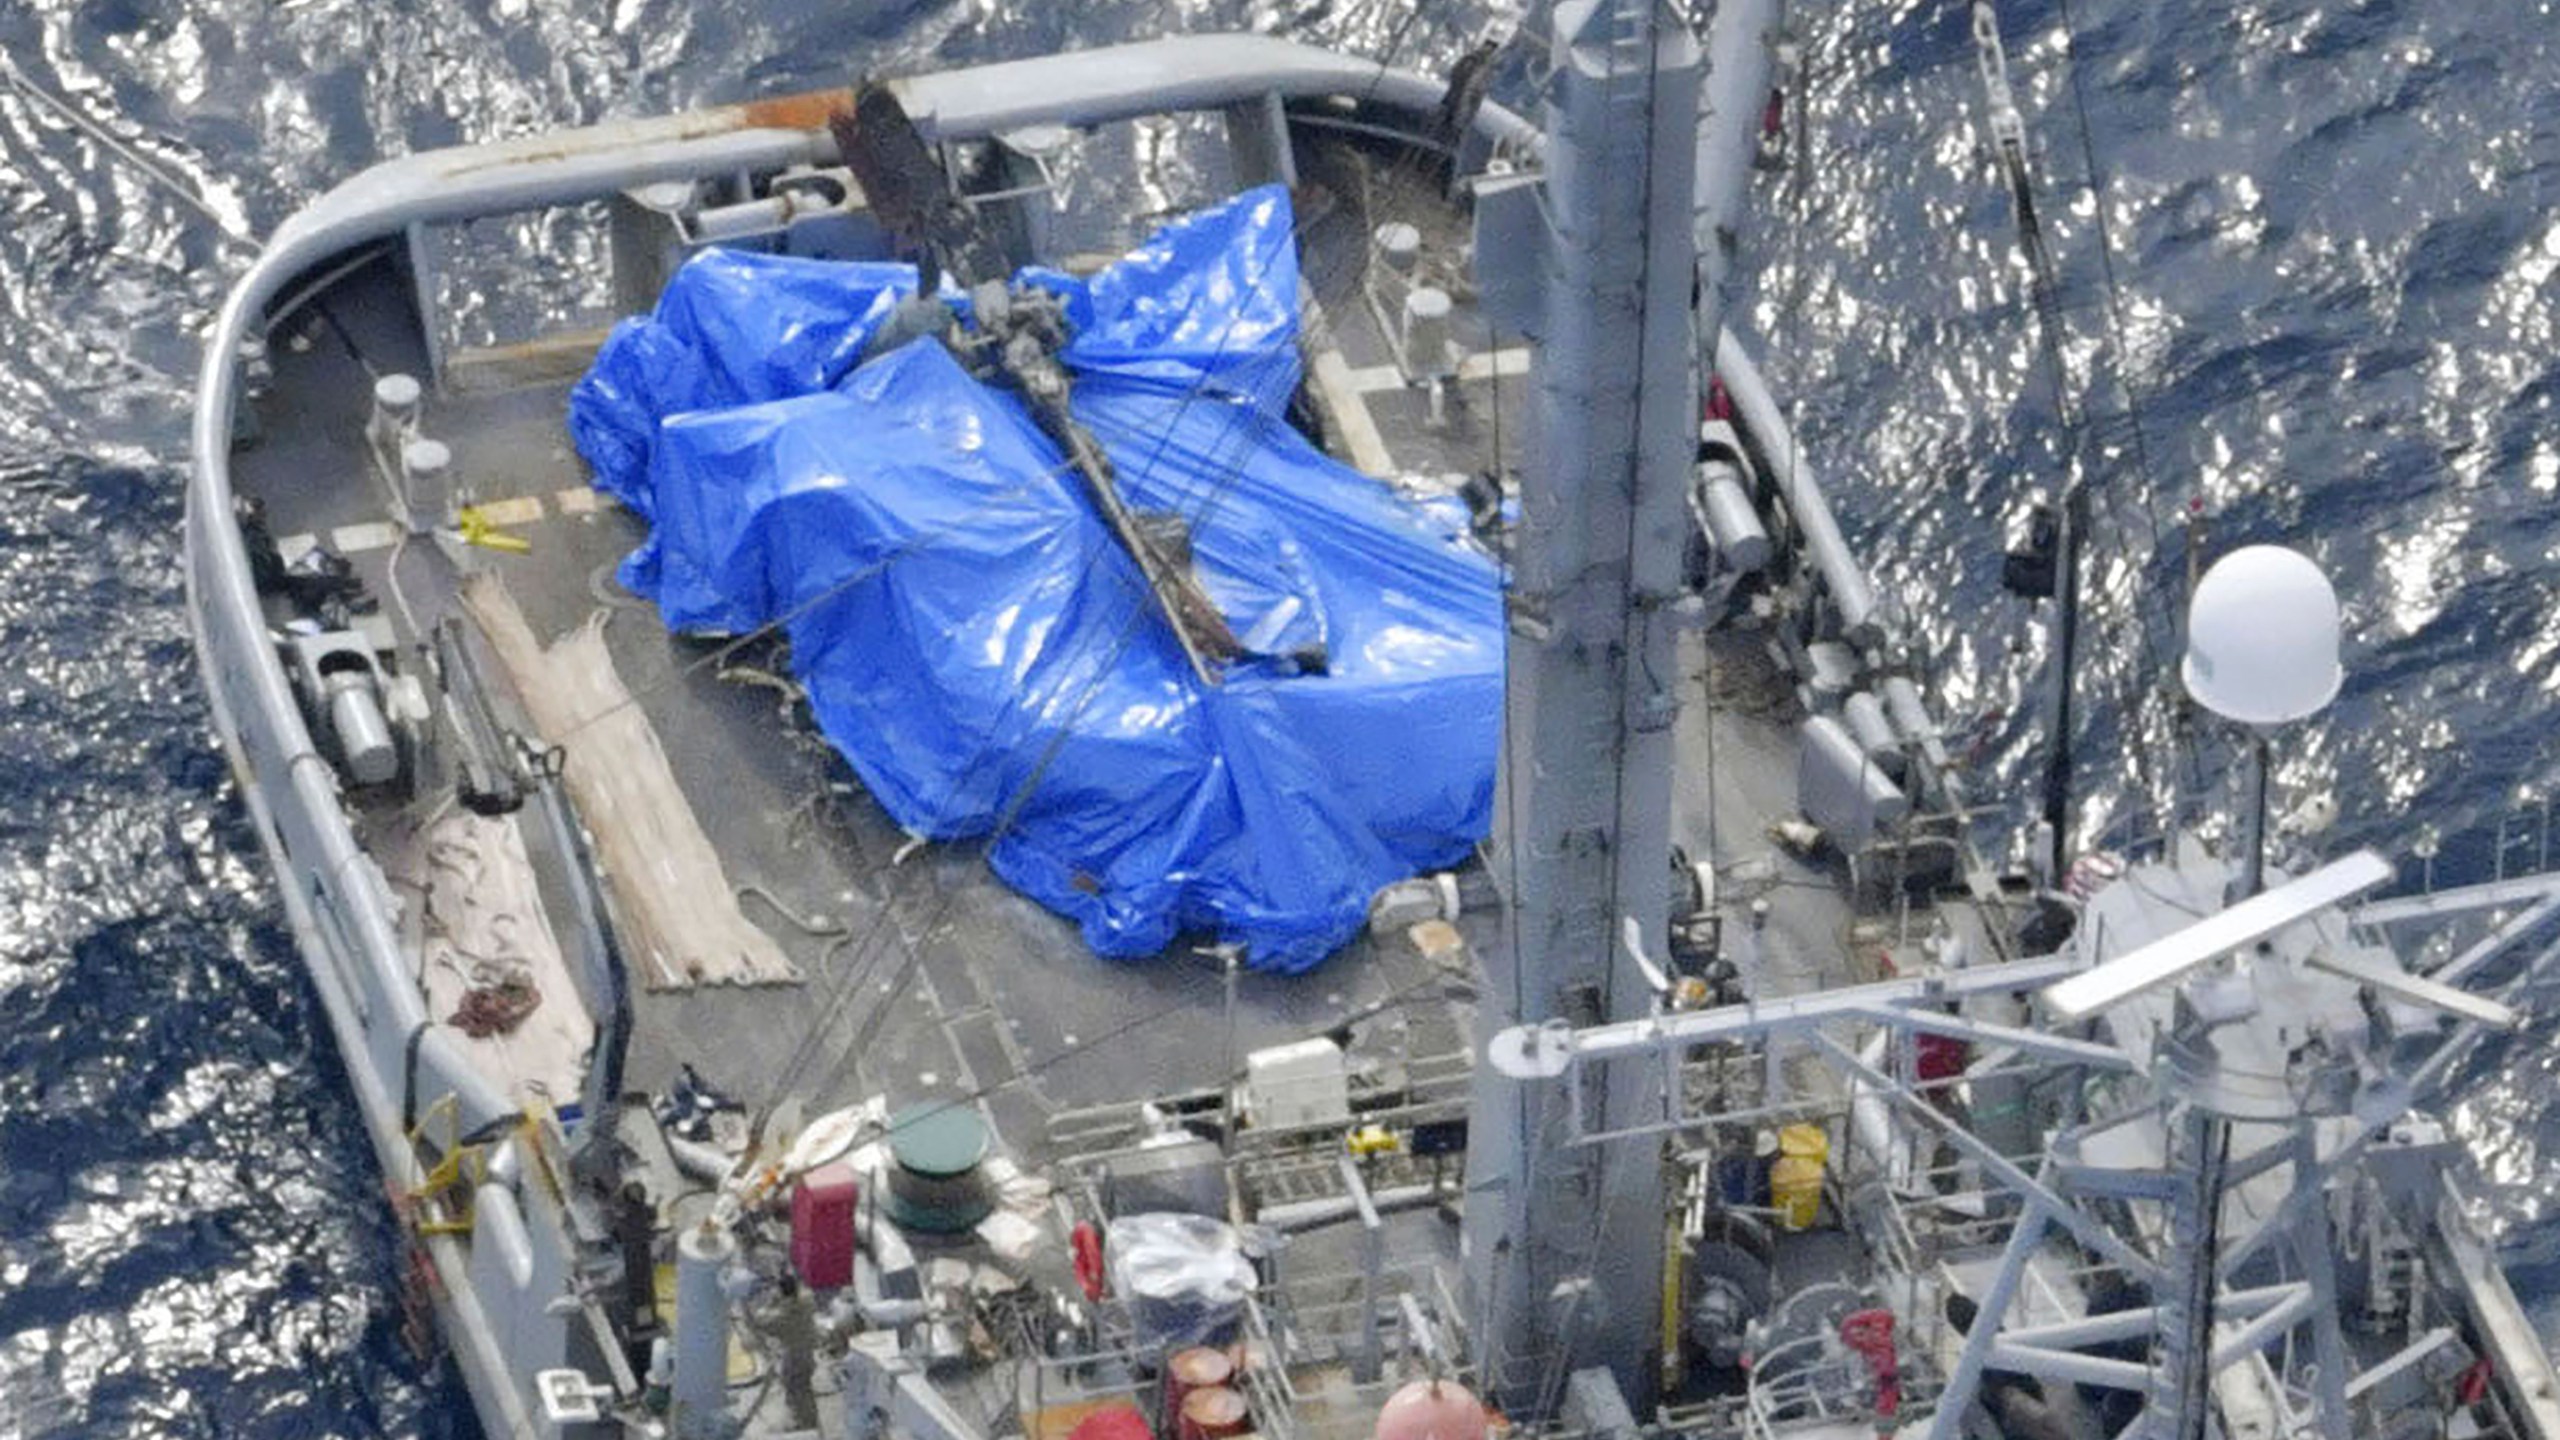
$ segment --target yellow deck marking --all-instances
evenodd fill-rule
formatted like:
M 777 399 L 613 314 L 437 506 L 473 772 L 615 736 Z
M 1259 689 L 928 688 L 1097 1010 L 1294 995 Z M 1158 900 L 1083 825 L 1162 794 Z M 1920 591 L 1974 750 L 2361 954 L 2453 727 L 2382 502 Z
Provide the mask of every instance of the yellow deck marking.
M 614 507 L 615 502 L 585 487 L 558 491 L 547 506 L 544 497 L 535 494 L 493 500 L 477 506 L 480 533 L 485 537 L 495 532 L 533 525 L 545 519 L 553 506 L 563 515 L 583 515 Z M 387 549 L 397 543 L 402 533 L 401 527 L 389 521 L 371 521 L 335 527 L 326 532 L 327 542 L 335 552 L 348 555 Z M 321 535 L 306 532 L 279 537 L 276 549 L 288 565 L 296 561 L 321 543 Z
M 1456 378 L 1463 384 L 1480 383 L 1493 378 L 1514 378 L 1528 374 L 1531 353 L 1525 346 L 1466 354 L 1459 367 Z M 1403 389 L 1407 384 L 1401 370 L 1392 363 L 1348 369 L 1347 378 L 1352 389 L 1364 394 Z
M 1322 308 L 1310 293 L 1302 297 L 1302 316 L 1305 332 L 1314 344 L 1310 373 L 1329 421 L 1342 432 L 1340 438 L 1352 467 L 1378 477 L 1395 473 L 1394 461 L 1360 393 L 1352 383 L 1352 372 L 1340 351 L 1331 341 L 1330 329 Z
M 496 526 L 519 526 L 535 523 L 545 516 L 545 507 L 540 496 L 520 496 L 484 502 L 477 507 L 486 522 Z
M 352 554 L 391 548 L 403 533 L 400 528 L 388 522 L 376 521 L 338 527 L 331 532 L 331 542 L 340 554 Z

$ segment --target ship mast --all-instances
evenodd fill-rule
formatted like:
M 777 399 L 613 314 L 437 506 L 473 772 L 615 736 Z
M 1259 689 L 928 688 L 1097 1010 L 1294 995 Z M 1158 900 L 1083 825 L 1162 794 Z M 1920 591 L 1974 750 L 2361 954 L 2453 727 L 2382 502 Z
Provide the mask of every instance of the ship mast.
M 1722 323 L 1717 288 L 1697 286 L 1698 154 L 1737 153 L 1721 132 L 1758 124 L 1756 105 L 1701 117 L 1702 50 L 1681 7 L 1658 0 L 1566 0 L 1555 7 L 1543 174 L 1538 180 L 1536 277 L 1518 276 L 1523 302 L 1507 316 L 1539 342 L 1527 464 L 1519 479 L 1504 740 L 1492 873 L 1506 892 L 1508 935 L 1486 958 L 1479 1041 L 1519 1027 L 1645 1019 L 1660 1001 L 1648 958 L 1665 955 L 1686 502 L 1699 425 L 1698 340 Z M 1516 1416 L 1555 1410 L 1569 1376 L 1604 1366 L 1636 1415 L 1649 1414 L 1662 1338 L 1667 1205 L 1658 1132 L 1570 1143 L 1566 1136 L 1638 1131 L 1664 1114 L 1663 1070 L 1633 1066 L 1588 1093 L 1535 1080 L 1535 1056 L 1491 1054 L 1476 1070 L 1465 1222 L 1466 1271 L 1480 1373 L 1491 1398 Z M 1727 216 L 1736 212 L 1748 169 L 1709 178 Z M 1478 268 L 1502 263 L 1479 233 Z M 1504 208 L 1480 192 L 1479 226 Z

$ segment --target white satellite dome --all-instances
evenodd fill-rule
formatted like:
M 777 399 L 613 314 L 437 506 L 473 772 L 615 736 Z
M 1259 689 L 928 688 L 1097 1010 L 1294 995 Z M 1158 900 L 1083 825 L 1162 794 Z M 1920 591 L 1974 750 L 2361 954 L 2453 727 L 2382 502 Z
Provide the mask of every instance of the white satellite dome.
M 2329 580 L 2309 558 L 2287 547 L 2260 545 L 2237 549 L 2211 565 L 2198 584 L 2190 606 L 2183 678 L 2191 697 L 2215 714 L 2250 725 L 2275 725 L 2304 718 L 2326 707 L 2341 687 L 2339 604 Z

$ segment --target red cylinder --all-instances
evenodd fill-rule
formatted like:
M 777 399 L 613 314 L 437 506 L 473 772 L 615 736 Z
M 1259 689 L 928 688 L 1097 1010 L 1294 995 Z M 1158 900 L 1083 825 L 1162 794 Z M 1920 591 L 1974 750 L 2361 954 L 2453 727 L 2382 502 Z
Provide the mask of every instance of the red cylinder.
M 855 1246 L 855 1215 L 858 1187 L 856 1175 L 850 1167 L 839 1163 L 820 1167 L 800 1177 L 791 1194 L 790 1259 L 802 1282 L 813 1290 L 831 1290 L 851 1283 Z
M 1921 1084 L 1934 1086 L 1962 1078 L 1970 1062 L 1969 1047 L 1965 1041 L 1953 1037 L 1923 1032 L 1915 1038 L 1915 1072 Z
M 1104 1238 L 1099 1227 L 1090 1220 L 1074 1225 L 1070 1235 L 1075 1277 L 1088 1300 L 1099 1301 L 1107 1288 Z

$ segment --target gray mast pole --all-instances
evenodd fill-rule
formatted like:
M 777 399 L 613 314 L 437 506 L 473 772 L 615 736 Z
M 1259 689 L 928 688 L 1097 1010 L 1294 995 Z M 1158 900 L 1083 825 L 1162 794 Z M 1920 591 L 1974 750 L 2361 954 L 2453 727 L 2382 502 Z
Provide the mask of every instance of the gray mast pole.
M 1504 747 L 1492 874 L 1508 891 L 1510 935 L 1486 957 L 1478 1049 L 1505 1028 L 1559 1019 L 1576 1026 L 1647 1016 L 1657 997 L 1621 937 L 1629 922 L 1649 957 L 1666 954 L 1674 720 L 1680 702 L 1676 615 L 1698 420 L 1697 337 L 1721 323 L 1715 291 L 1692 313 L 1701 53 L 1685 16 L 1660 0 L 1564 0 L 1553 11 L 1554 79 L 1545 107 L 1544 250 L 1533 326 L 1540 343 L 1515 555 Z M 1566 1087 L 1522 1082 L 1486 1061 L 1477 1065 L 1465 1218 L 1467 1282 L 1481 1376 L 1490 1398 L 1517 1416 L 1544 1413 L 1568 1372 L 1606 1365 L 1637 1415 L 1649 1415 L 1659 1367 L 1667 1215 L 1659 1135 L 1574 1144 L 1575 1135 L 1637 1126 L 1663 1115 L 1662 1070 L 1626 1065 L 1573 1116 Z M 1757 108 L 1715 122 L 1755 125 Z
M 2156 1328 L 2145 1413 L 2136 1429 L 2141 1440 L 2206 1440 L 2213 1408 L 2211 1386 L 2212 1304 L 2218 1284 L 2216 1243 L 2230 1122 L 2191 1100 L 2185 1112 L 2167 1117 L 2171 1130 L 2170 1172 L 2182 1182 L 2169 1203 L 2162 1250 L 2168 1258 L 2169 1279 L 2156 1298 Z

